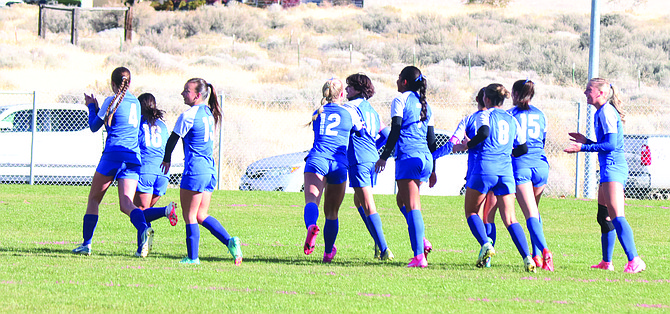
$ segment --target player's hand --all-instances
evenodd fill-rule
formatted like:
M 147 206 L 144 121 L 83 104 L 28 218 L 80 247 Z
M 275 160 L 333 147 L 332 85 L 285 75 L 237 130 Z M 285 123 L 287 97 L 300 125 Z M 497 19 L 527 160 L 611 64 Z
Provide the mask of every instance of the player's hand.
M 162 162 L 160 167 L 161 167 L 162 170 L 164 174 L 168 174 L 168 172 L 170 168 L 171 163 Z
M 582 144 L 580 143 L 571 143 L 565 150 L 564 148 L 564 152 L 569 153 L 576 153 L 581 151 L 581 148 Z
M 571 137 L 570 140 L 574 142 L 583 144 L 587 143 L 587 139 L 583 134 L 571 132 L 567 134 Z
M 436 173 L 434 172 L 432 172 L 429 179 L 429 187 L 432 188 L 434 187 L 437 181 Z
M 88 95 L 85 93 L 84 92 L 85 100 L 85 105 L 87 106 L 92 103 L 95 104 L 95 108 L 98 109 L 99 109 L 98 101 L 97 100 L 94 96 L 93 94 Z
M 375 170 L 377 173 L 381 173 L 385 168 L 386 164 L 386 160 L 380 159 L 376 162 L 375 166 Z

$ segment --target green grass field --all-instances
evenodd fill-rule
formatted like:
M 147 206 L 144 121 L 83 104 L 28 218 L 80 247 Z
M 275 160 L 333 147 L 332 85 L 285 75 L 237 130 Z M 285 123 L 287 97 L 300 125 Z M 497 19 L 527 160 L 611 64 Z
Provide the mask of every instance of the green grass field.
M 395 205 L 394 196 L 377 196 L 377 205 L 383 221 L 386 238 L 396 257 L 394 262 L 373 261 L 373 243 L 352 204 L 352 195 L 347 195 L 340 214 L 340 231 L 337 241 L 338 253 L 332 264 L 322 264 L 323 241 L 320 235 L 315 253 L 306 257 L 302 252 L 305 231 L 303 221 L 303 195 L 298 193 L 218 191 L 214 193 L 210 214 L 218 219 L 231 235 L 239 236 L 243 243 L 244 263 L 236 268 L 227 249 L 205 229 L 201 227 L 200 266 L 187 266 L 177 263 L 186 253 L 184 225 L 182 221 L 174 228 L 164 219 L 154 222 L 155 238 L 153 250 L 147 259 L 134 258 L 136 231 L 127 217 L 119 211 L 116 190 L 111 188 L 101 207 L 101 215 L 93 240 L 93 256 L 74 256 L 70 252 L 81 240 L 82 221 L 89 187 L 0 185 L 0 208 L 4 218 L 0 223 L 0 312 L 112 312 L 397 312 L 404 311 L 441 312 L 654 312 L 670 310 L 670 270 L 667 253 L 670 249 L 670 202 L 627 200 L 626 214 L 634 231 L 638 251 L 649 267 L 647 271 L 633 275 L 623 273 L 626 258 L 619 244 L 615 247 L 614 262 L 616 271 L 593 270 L 588 267 L 600 260 L 599 228 L 595 220 L 596 202 L 591 200 L 544 198 L 540 206 L 547 241 L 554 254 L 556 272 L 526 273 L 511 239 L 499 220 L 497 252 L 490 269 L 479 269 L 474 266 L 479 247 L 470 233 L 462 213 L 463 197 L 422 197 L 427 236 L 434 246 L 427 269 L 409 269 L 404 266 L 412 256 L 405 222 Z M 178 199 L 178 190 L 170 189 L 159 205 Z M 323 212 L 318 223 L 323 224 Z

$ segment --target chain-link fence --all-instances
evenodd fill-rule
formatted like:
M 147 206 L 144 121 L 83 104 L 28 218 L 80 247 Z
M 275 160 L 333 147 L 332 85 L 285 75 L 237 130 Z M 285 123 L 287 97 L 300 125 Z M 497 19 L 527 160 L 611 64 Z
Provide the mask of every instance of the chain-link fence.
M 299 99 L 259 99 L 220 95 L 224 116 L 219 136 L 215 142 L 215 156 L 219 169 L 219 189 L 235 190 L 301 191 L 303 186 L 304 159 L 312 145 L 313 135 L 309 124 L 312 111 L 321 98 L 303 96 Z M 104 132 L 91 133 L 87 126 L 87 110 L 80 96 L 38 96 L 33 110 L 34 93 L 6 93 L 1 93 L 0 120 L 0 181 L 12 183 L 89 184 L 104 145 Z M 670 136 L 664 134 L 670 127 L 670 105 L 631 105 L 626 107 L 625 142 L 626 155 L 630 170 L 626 196 L 637 198 L 668 198 L 670 185 L 670 147 Z M 550 173 L 545 195 L 558 197 L 563 196 L 594 197 L 598 179 L 598 167 L 595 153 L 566 154 L 562 151 L 570 144 L 567 133 L 577 131 L 586 134 L 592 133 L 592 115 L 596 110 L 591 106 L 570 101 L 551 100 L 534 103 L 543 110 L 549 122 L 546 151 L 550 165 Z M 438 184 L 433 190 L 422 186 L 422 193 L 437 195 L 458 195 L 463 189 L 467 156 L 463 154 L 452 154 L 439 159 L 437 164 Z M 438 146 L 446 143 L 457 123 L 476 108 L 473 103 L 454 103 L 433 97 L 430 102 L 435 117 Z M 180 112 L 185 110 L 180 96 L 166 96 L 158 101 L 166 111 L 166 123 L 171 128 Z M 385 171 L 379 176 L 375 194 L 395 194 L 394 168 L 391 160 Z M 375 100 L 371 103 L 385 123 L 390 123 L 390 99 Z M 172 186 L 178 186 L 181 168 L 177 166 L 171 177 Z M 175 155 L 172 160 L 176 163 L 180 158 Z

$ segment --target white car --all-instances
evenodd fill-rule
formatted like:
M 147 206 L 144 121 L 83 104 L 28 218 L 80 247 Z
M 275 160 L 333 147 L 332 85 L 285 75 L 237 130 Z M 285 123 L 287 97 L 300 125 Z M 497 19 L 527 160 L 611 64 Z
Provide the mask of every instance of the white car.
M 33 104 L 8 105 L 0 106 L 0 164 L 0 182 L 17 183 L 30 183 L 31 167 L 34 182 L 43 183 L 68 183 L 89 184 L 103 152 L 105 132 L 91 132 L 88 123 L 88 108 L 81 104 L 53 103 L 51 104 L 37 104 L 34 133 L 33 138 Z M 180 175 L 183 170 L 183 149 L 175 149 L 173 160 L 178 161 L 172 168 L 171 182 Z
M 305 159 L 309 151 L 279 155 L 266 158 L 257 161 L 248 166 L 240 181 L 239 190 L 246 190 L 283 191 L 296 192 L 303 191 Z M 437 183 L 434 188 L 429 188 L 427 183 L 421 186 L 421 195 L 439 195 L 448 196 L 464 194 L 465 176 L 467 169 L 467 153 L 452 154 L 437 159 L 436 165 Z M 395 182 L 395 163 L 393 158 L 388 158 L 385 171 L 378 174 L 377 183 L 373 189 L 374 194 L 395 194 L 397 190 Z M 445 144 L 451 135 L 443 130 L 436 130 L 436 140 L 439 147 Z M 348 188 L 347 192 L 352 193 L 354 189 Z

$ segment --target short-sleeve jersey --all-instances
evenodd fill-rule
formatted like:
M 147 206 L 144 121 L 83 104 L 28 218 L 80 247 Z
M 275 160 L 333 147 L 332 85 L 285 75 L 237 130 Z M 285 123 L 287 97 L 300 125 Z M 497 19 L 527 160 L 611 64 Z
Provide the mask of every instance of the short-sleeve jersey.
M 402 123 L 399 138 L 395 147 L 396 151 L 395 155 L 396 159 L 401 159 L 431 155 L 427 142 L 427 128 L 434 125 L 431 108 L 427 104 L 426 119 L 421 122 L 420 115 L 422 106 L 419 100 L 419 95 L 413 91 L 407 91 L 393 99 L 391 107 L 391 117 L 402 117 Z
M 515 107 L 507 111 L 518 121 L 520 128 L 518 132 L 526 134 L 526 142 L 528 149 L 527 153 L 519 157 L 512 157 L 514 169 L 533 168 L 548 168 L 548 161 L 544 149 L 547 130 L 547 124 L 546 117 L 541 110 L 529 104 L 529 110 L 521 110 Z
M 476 136 L 477 130 L 477 120 L 480 115 L 485 111 L 481 110 L 478 110 L 462 120 L 463 130 L 461 131 L 457 128 L 452 137 L 453 140 L 455 135 L 456 136 L 455 140 L 459 142 L 466 136 L 471 139 Z M 468 149 L 468 158 L 467 162 L 468 166 L 468 169 L 466 173 L 466 179 L 474 169 L 476 160 L 481 147 L 481 144 L 476 146 Z
M 163 175 L 163 172 L 160 166 L 162 162 L 169 133 L 168 129 L 164 122 L 160 120 L 155 120 L 155 125 L 151 126 L 146 119 L 142 118 L 141 121 L 139 131 L 139 142 L 142 164 L 140 170 L 140 174 L 146 174 Z
M 179 116 L 174 127 L 174 132 L 183 139 L 183 145 L 185 160 L 184 171 L 184 175 L 193 175 L 216 174 L 215 164 L 213 157 L 213 151 L 215 135 L 215 121 L 210 108 L 205 103 L 193 106 Z
M 608 152 L 598 152 L 598 156 L 600 165 L 606 165 L 613 162 L 620 163 L 626 162 L 623 149 L 623 124 L 621 120 L 620 115 L 612 105 L 607 102 L 596 111 L 594 118 L 594 126 L 597 143 L 601 143 L 606 141 L 605 135 L 612 133 L 616 133 L 616 141 L 615 150 Z
M 312 123 L 314 135 L 314 139 L 313 146 L 308 155 L 310 157 L 320 157 L 336 161 L 348 165 L 347 156 L 347 150 L 349 142 L 350 133 L 353 131 L 360 131 L 364 127 L 356 108 L 346 104 L 341 105 L 333 103 L 329 103 L 323 106 L 321 113 L 314 112 L 316 118 Z
M 139 164 L 141 163 L 140 151 L 138 141 L 139 126 L 141 117 L 140 104 L 136 97 L 129 92 L 126 92 L 123 99 L 117 108 L 109 127 L 105 124 L 107 135 L 103 153 L 108 159 Z M 107 110 L 115 96 L 109 96 L 104 101 L 98 112 L 98 117 L 104 121 Z
M 349 164 L 353 165 L 365 163 L 376 162 L 379 158 L 379 156 L 375 141 L 378 136 L 380 128 L 380 119 L 378 114 L 372 107 L 368 101 L 362 98 L 358 98 L 347 103 L 351 106 L 357 108 L 360 115 L 365 125 L 364 131 L 360 132 L 360 136 L 355 133 L 351 133 L 349 147 L 347 154 Z
M 491 108 L 481 113 L 478 118 L 475 124 L 477 129 L 484 125 L 488 125 L 490 129 L 489 136 L 481 143 L 477 145 L 480 149 L 476 159 L 472 173 L 484 175 L 513 176 L 511 160 L 511 154 L 515 143 L 521 144 L 525 143 L 525 139 L 524 134 L 516 131 L 520 128 L 516 119 L 507 112 L 498 108 Z

